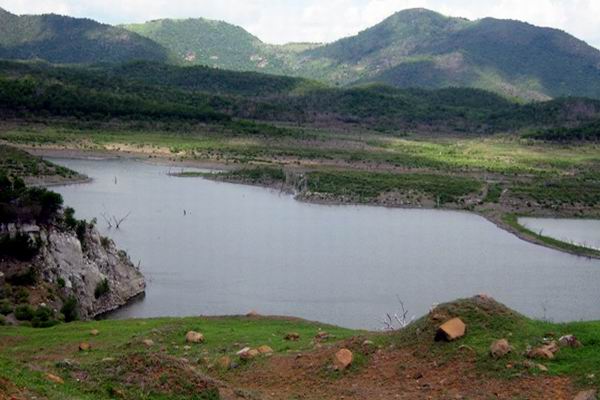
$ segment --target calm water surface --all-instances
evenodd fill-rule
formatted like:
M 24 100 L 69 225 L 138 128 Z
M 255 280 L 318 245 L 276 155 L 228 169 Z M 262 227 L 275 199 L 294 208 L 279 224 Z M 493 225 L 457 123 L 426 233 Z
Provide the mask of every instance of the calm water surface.
M 583 246 L 598 249 L 600 249 L 600 220 L 570 219 L 538 218 L 519 218 L 520 223 L 532 231 L 563 241 L 570 242 Z
M 86 174 L 94 179 L 93 183 L 56 188 L 82 219 L 98 218 L 98 227 L 128 252 L 135 263 L 140 262 L 149 283 L 145 299 L 119 311 L 114 318 L 134 317 L 242 314 L 254 309 L 263 314 L 291 315 L 356 328 L 380 329 L 382 316 L 398 310 L 397 295 L 403 300 L 411 314 L 421 316 L 433 304 L 483 292 L 532 317 L 544 317 L 558 321 L 600 318 L 600 262 L 572 256 L 524 242 L 475 214 L 434 210 L 409 210 L 359 206 L 324 206 L 297 202 L 290 196 L 262 188 L 214 182 L 198 178 L 178 178 L 166 176 L 169 168 L 135 161 L 54 159 L 60 164 Z M 122 216 L 131 211 L 131 215 L 119 231 L 108 229 L 100 214 Z

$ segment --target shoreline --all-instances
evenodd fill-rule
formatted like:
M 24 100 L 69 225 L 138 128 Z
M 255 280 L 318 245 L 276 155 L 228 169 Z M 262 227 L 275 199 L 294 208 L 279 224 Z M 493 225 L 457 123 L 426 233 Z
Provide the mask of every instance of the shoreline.
M 307 203 L 336 206 L 347 205 L 358 205 L 399 209 L 431 209 L 468 212 L 481 216 L 501 229 L 529 243 L 576 256 L 592 259 L 600 259 L 600 250 L 580 246 L 549 237 L 536 234 L 518 223 L 509 223 L 507 219 L 513 219 L 522 216 L 527 216 L 539 218 L 569 218 L 560 213 L 542 212 L 534 216 L 521 214 L 517 212 L 504 212 L 497 210 L 481 210 L 442 206 L 438 207 L 425 205 L 421 206 L 380 204 L 375 202 L 364 203 L 339 201 L 340 200 L 312 199 L 308 197 L 302 197 L 300 193 L 290 189 L 287 185 L 259 183 L 240 180 L 230 180 L 207 176 L 201 176 L 202 178 L 220 182 L 260 187 L 282 191 L 293 196 L 295 200 Z M 166 155 L 151 155 L 141 152 L 125 152 L 116 150 L 92 151 L 78 149 L 58 148 L 45 148 L 26 146 L 15 146 L 37 156 L 52 158 L 65 158 L 87 160 L 133 160 L 158 165 L 204 169 L 225 172 L 235 170 L 237 165 L 203 160 L 192 160 L 188 159 L 176 160 Z M 88 176 L 84 179 L 61 183 L 59 182 L 41 185 L 48 187 L 88 183 L 92 181 Z M 579 219 L 598 219 L 584 216 Z M 177 176 L 177 172 L 172 175 Z

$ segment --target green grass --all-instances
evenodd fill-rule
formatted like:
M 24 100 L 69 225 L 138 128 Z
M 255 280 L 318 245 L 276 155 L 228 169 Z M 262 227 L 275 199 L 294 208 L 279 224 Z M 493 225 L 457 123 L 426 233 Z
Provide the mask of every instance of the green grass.
M 600 321 L 591 322 L 555 323 L 529 319 L 495 302 L 480 302 L 469 299 L 440 305 L 433 313 L 443 315 L 447 318 L 459 317 L 467 324 L 467 334 L 463 339 L 449 343 L 432 341 L 437 325 L 425 317 L 417 321 L 406 330 L 392 336 L 392 341 L 403 346 L 416 346 L 424 357 L 435 358 L 439 363 L 449 362 L 455 357 L 469 356 L 472 351 L 475 355 L 477 368 L 482 375 L 506 379 L 518 377 L 529 373 L 534 375 L 543 374 L 538 369 L 526 369 L 523 364 L 527 359 L 524 354 L 528 348 L 542 345 L 545 340 L 558 340 L 562 335 L 574 334 L 584 346 L 578 349 L 562 348 L 553 360 L 533 360 L 537 364 L 542 364 L 548 368 L 551 375 L 566 375 L 574 378 L 576 383 L 584 387 L 593 387 L 600 388 L 600 377 L 597 373 L 600 369 Z M 490 346 L 495 340 L 506 338 L 514 349 L 507 357 L 496 360 L 489 355 Z M 512 364 L 515 368 L 507 369 L 506 364 Z
M 574 334 L 584 345 L 579 349 L 562 348 L 553 360 L 535 361 L 546 365 L 551 375 L 571 377 L 581 388 L 600 387 L 600 322 L 578 322 L 562 324 L 529 319 L 493 301 L 470 299 L 439 305 L 431 315 L 442 315 L 441 321 L 458 316 L 467 324 L 467 335 L 453 343 L 434 342 L 435 331 L 441 322 L 431 320 L 429 315 L 418 320 L 403 331 L 387 334 L 354 331 L 301 320 L 278 318 L 216 317 L 163 318 L 136 320 L 112 320 L 70 323 L 43 329 L 24 327 L 0 327 L 0 380 L 5 379 L 37 396 L 51 399 L 110 399 L 119 391 L 130 398 L 161 399 L 217 398 L 210 392 L 202 392 L 186 383 L 207 375 L 235 383 L 237 372 L 249 368 L 259 368 L 267 359 L 261 358 L 240 365 L 230 372 L 209 366 L 225 354 L 237 361 L 235 353 L 244 346 L 255 347 L 265 344 L 273 348 L 277 356 L 291 356 L 312 350 L 314 335 L 322 328 L 334 336 L 327 341 L 333 343 L 354 337 L 361 338 L 347 343 L 357 356 L 351 369 L 342 374 L 333 372 L 321 365 L 315 365 L 314 373 L 321 379 L 329 381 L 359 373 L 371 363 L 371 355 L 360 351 L 362 340 L 369 338 L 384 353 L 390 348 L 408 348 L 428 366 L 434 361 L 439 365 L 475 355 L 475 366 L 482 378 L 491 377 L 509 380 L 529 374 L 536 375 L 543 373 L 536 369 L 525 369 L 526 348 L 541 345 L 545 339 L 558 339 L 561 335 Z M 488 355 L 491 342 L 502 338 L 507 338 L 515 350 L 505 358 L 496 361 Z M 188 330 L 202 331 L 206 339 L 205 344 L 197 344 L 186 350 L 185 335 Z M 44 377 L 48 371 L 65 379 L 65 385 L 53 384 Z M 301 334 L 298 342 L 284 341 L 284 335 L 290 331 Z M 80 342 L 91 342 L 92 350 L 88 352 L 77 351 Z M 145 339 L 152 339 L 155 345 L 148 347 L 141 342 Z M 144 381 L 146 386 L 130 380 L 133 375 Z M 99 329 L 99 336 L 90 336 L 91 329 Z M 512 364 L 515 368 L 507 369 L 506 364 Z
M 349 196 L 357 199 L 361 202 L 367 202 L 386 192 L 399 191 L 405 192 L 414 191 L 423 193 L 442 203 L 455 202 L 461 197 L 481 190 L 481 182 L 469 178 L 424 174 L 409 174 L 375 173 L 358 171 L 330 172 L 318 171 L 308 173 L 308 190 L 312 192 L 328 194 L 335 196 Z
M 106 357 L 119 359 L 136 354 L 163 354 L 177 358 L 184 357 L 200 370 L 224 355 L 228 355 L 234 359 L 237 351 L 246 346 L 255 347 L 265 344 L 271 346 L 278 355 L 310 349 L 315 335 L 322 328 L 339 340 L 356 335 L 356 331 L 298 320 L 236 317 L 212 318 L 167 318 L 143 320 L 76 322 L 45 329 L 36 329 L 25 327 L 0 327 L 0 378 L 8 379 L 20 387 L 26 387 L 38 394 L 51 399 L 110 399 L 108 387 L 118 388 L 137 398 L 154 399 L 175 398 L 159 391 L 145 393 L 140 398 L 139 388 L 120 381 L 119 377 L 112 376 L 113 381 L 103 381 L 101 385 L 93 382 L 95 378 L 108 379 L 111 375 L 102 366 Z M 69 370 L 60 367 L 57 363 L 65 359 L 72 360 L 77 369 L 91 374 L 90 382 L 79 383 L 69 376 Z M 203 332 L 206 340 L 204 344 L 192 345 L 190 350 L 185 350 L 185 333 L 190 330 Z M 54 385 L 44 378 L 45 371 L 65 378 L 65 385 Z M 296 342 L 284 341 L 285 334 L 292 331 L 300 334 L 300 340 Z M 79 342 L 89 342 L 92 346 L 91 352 L 78 352 Z M 156 344 L 151 348 L 147 348 L 140 342 L 144 339 L 152 339 Z M 101 333 L 95 337 L 89 334 L 92 329 L 98 329 Z
M 502 221 L 509 226 L 525 236 L 535 239 L 548 246 L 557 249 L 566 251 L 577 255 L 595 257 L 600 257 L 600 251 L 586 247 L 566 242 L 534 232 L 522 225 L 518 221 L 519 215 L 510 213 L 503 215 Z

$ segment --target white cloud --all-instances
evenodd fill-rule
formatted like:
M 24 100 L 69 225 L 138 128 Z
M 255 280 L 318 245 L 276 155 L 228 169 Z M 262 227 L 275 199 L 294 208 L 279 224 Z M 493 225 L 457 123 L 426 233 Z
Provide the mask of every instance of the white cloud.
M 600 48 L 600 29 L 598 23 L 600 0 L 358 0 L 219 0 L 86 0 L 0 0 L 0 6 L 14 13 L 41 13 L 52 12 L 80 17 L 88 17 L 109 23 L 142 22 L 146 20 L 168 17 L 174 18 L 201 17 L 224 20 L 242 26 L 265 41 L 272 43 L 282 43 L 290 41 L 331 41 L 357 32 L 375 24 L 395 12 L 406 8 L 421 7 L 429 8 L 448 15 L 465 17 L 475 19 L 488 16 L 522 20 L 538 25 L 560 28 Z

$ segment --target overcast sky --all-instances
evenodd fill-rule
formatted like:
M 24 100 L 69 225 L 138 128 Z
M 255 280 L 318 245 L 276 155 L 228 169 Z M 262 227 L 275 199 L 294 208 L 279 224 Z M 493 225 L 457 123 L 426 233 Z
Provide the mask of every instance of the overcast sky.
M 0 0 L 0 7 L 17 14 L 35 14 L 51 12 L 79 17 L 87 17 L 103 22 L 113 24 L 129 22 L 142 22 L 150 19 L 200 17 L 223 20 L 243 27 L 267 43 L 283 43 L 293 41 L 327 42 L 356 33 L 379 22 L 396 11 L 416 7 L 424 7 L 449 15 L 474 19 L 489 16 L 522 20 L 538 25 L 563 29 L 600 49 L 600 0 Z

